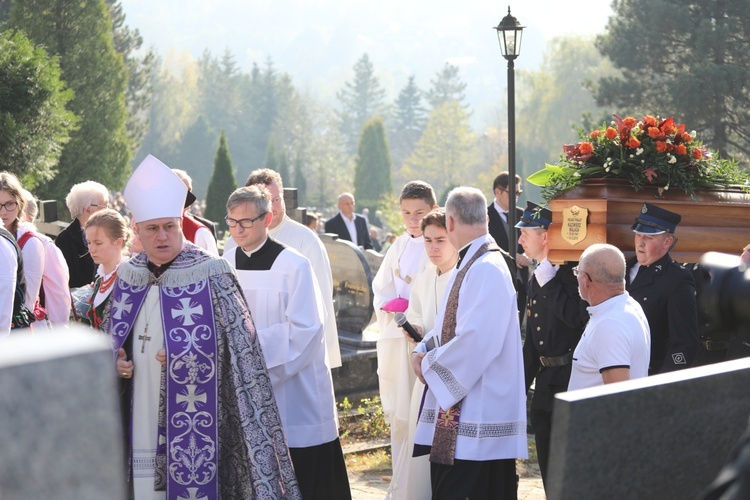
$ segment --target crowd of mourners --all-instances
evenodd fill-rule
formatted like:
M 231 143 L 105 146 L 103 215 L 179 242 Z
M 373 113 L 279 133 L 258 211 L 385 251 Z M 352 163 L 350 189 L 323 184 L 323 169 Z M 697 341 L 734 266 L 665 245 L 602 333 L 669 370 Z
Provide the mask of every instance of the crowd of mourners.
M 342 365 L 333 301 L 331 265 L 319 231 L 385 254 L 372 286 L 379 338 L 377 344 L 379 391 L 391 434 L 392 477 L 386 498 L 517 498 L 516 458 L 527 458 L 527 394 L 533 394 L 528 414 L 544 483 L 548 487 L 553 401 L 559 392 L 618 382 L 748 354 L 747 338 L 718 343 L 700 332 L 696 293 L 708 278 L 699 267 L 680 265 L 670 257 L 681 215 L 649 202 L 633 218 L 634 257 L 628 260 L 620 249 L 608 244 L 591 244 L 576 263 L 556 263 L 549 261 L 551 211 L 530 201 L 525 209 L 515 207 L 522 183 L 505 172 L 495 177 L 491 202 L 475 187 L 456 187 L 439 208 L 433 188 L 424 181 L 409 181 L 400 192 L 399 208 L 405 232 L 399 237 L 387 232 L 381 212 L 356 214 L 354 194 L 340 194 L 337 213 L 324 221 L 312 213 L 304 226 L 286 215 L 282 177 L 271 169 L 258 169 L 226 201 L 227 238 L 221 257 L 214 223 L 202 218 L 189 175 L 148 156 L 133 173 L 124 191 L 112 194 L 96 181 L 74 184 L 64 201 L 73 220 L 53 240 L 36 229 L 37 202 L 12 173 L 0 172 L 0 336 L 63 328 L 72 321 L 83 323 L 111 338 L 120 391 L 124 453 L 123 473 L 133 498 L 351 498 L 339 434 L 331 370 Z M 512 257 L 509 251 L 508 210 L 514 210 L 519 236 Z M 741 260 L 750 261 L 747 247 Z

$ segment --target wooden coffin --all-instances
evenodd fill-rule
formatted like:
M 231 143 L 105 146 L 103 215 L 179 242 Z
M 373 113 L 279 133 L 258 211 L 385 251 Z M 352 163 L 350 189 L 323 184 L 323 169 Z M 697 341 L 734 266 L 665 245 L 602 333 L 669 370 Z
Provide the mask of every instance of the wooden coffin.
M 634 236 L 632 226 L 645 201 L 682 215 L 682 220 L 675 233 L 678 240 L 670 254 L 678 263 L 698 262 L 704 252 L 715 251 L 740 255 L 743 247 L 750 242 L 750 195 L 739 189 L 718 190 L 709 189 L 698 192 L 695 200 L 680 190 L 672 189 L 660 192 L 654 185 L 635 192 L 627 180 L 619 179 L 598 179 L 586 181 L 577 187 L 567 190 L 549 203 L 553 218 L 549 230 L 550 251 L 549 259 L 553 264 L 578 261 L 582 252 L 592 243 L 609 243 L 621 249 L 628 259 L 634 255 Z M 583 218 L 586 209 L 589 213 Z

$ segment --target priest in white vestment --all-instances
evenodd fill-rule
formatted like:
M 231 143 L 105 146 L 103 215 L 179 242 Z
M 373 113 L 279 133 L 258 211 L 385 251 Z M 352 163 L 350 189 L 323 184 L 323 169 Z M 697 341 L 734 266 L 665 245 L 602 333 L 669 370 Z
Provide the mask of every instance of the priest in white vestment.
M 123 192 L 144 250 L 120 266 L 112 297 L 104 311 L 103 329 L 111 336 L 121 388 L 128 480 L 134 500 L 196 498 L 211 500 L 222 498 L 301 498 L 270 379 L 253 323 L 232 268 L 224 261 L 185 241 L 181 229 L 181 218 L 187 190 L 178 177 L 157 159 L 149 155 L 133 174 Z
M 417 346 L 410 358 L 416 374 L 428 386 L 415 437 L 415 456 L 430 454 L 433 498 L 476 498 L 515 499 L 517 494 L 515 458 L 527 458 L 526 415 L 523 365 L 516 299 L 512 276 L 495 242 L 488 234 L 485 196 L 477 188 L 461 187 L 451 191 L 446 202 L 446 227 L 449 240 L 459 252 L 459 263 L 449 282 L 433 328 Z
M 223 256 L 237 271 L 238 278 L 254 320 L 270 376 L 303 498 L 350 498 L 349 485 L 338 430 L 331 373 L 326 361 L 323 301 L 309 260 L 299 253 L 268 237 L 268 227 L 271 222 L 271 193 L 260 184 L 237 189 L 228 199 L 226 221 L 238 246 L 225 252 Z
M 286 208 L 284 200 L 283 182 L 279 173 L 271 169 L 264 168 L 255 170 L 251 173 L 246 182 L 246 186 L 258 184 L 266 186 L 272 197 L 272 219 L 268 231 L 269 236 L 275 240 L 297 251 L 309 259 L 317 280 L 323 302 L 325 315 L 324 321 L 326 350 L 330 369 L 336 368 L 342 365 L 338 336 L 338 331 L 333 301 L 333 283 L 331 267 L 328 255 L 324 245 L 317 234 L 305 226 L 295 221 L 286 215 Z M 230 235 L 225 244 L 225 252 L 238 245 Z

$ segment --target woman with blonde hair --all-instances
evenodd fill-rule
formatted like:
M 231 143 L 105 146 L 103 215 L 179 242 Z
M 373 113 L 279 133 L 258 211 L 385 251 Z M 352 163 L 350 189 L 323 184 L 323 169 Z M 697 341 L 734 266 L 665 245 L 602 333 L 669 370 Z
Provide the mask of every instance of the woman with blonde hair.
M 109 300 L 115 282 L 117 278 L 117 271 L 121 263 L 128 260 L 127 247 L 132 238 L 132 234 L 128 222 L 116 211 L 108 208 L 99 211 L 90 216 L 85 225 L 85 231 L 89 252 L 94 262 L 98 265 L 97 276 L 94 284 L 89 319 L 93 327 L 99 329 L 102 322 L 104 309 Z

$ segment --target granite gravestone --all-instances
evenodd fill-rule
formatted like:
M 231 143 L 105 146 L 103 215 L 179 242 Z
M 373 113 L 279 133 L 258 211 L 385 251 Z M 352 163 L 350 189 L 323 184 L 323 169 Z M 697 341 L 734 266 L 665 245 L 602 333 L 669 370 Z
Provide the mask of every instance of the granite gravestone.
M 333 291 L 334 305 L 340 337 L 344 331 L 353 334 L 360 334 L 369 323 L 374 312 L 373 303 L 372 281 L 373 277 L 362 250 L 351 242 L 339 239 L 334 235 L 322 233 L 321 238 L 330 259 L 333 281 Z
M 549 465 L 548 499 L 692 499 L 711 482 L 728 459 L 729 454 L 746 427 L 750 413 L 750 358 L 738 360 L 658 375 L 610 385 L 558 394 L 554 406 L 551 453 Z
M 0 441 L 0 497 L 4 500 L 48 498 L 86 500 L 125 499 L 122 440 L 117 387 L 110 344 L 104 336 L 73 326 L 68 330 L 46 333 L 29 334 L 19 333 L 0 340 Z

